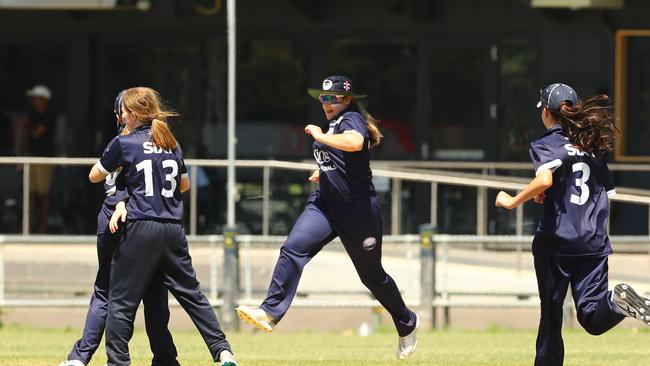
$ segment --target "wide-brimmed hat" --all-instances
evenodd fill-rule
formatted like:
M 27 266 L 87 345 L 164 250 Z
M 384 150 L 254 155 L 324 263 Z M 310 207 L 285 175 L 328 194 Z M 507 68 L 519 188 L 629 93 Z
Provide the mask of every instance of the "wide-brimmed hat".
M 321 89 L 315 88 L 310 88 L 306 90 L 313 98 L 318 99 L 321 94 L 329 94 L 350 96 L 356 99 L 366 98 L 368 96 L 364 94 L 358 94 L 354 91 L 353 86 L 352 80 L 348 77 L 344 76 L 328 76 L 323 80 Z

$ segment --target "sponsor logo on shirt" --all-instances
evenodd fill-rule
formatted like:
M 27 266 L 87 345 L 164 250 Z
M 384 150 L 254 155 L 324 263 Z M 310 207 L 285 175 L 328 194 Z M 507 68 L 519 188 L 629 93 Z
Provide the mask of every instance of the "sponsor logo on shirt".
M 328 152 L 317 149 L 314 149 L 313 152 L 314 157 L 316 161 L 319 165 L 320 170 L 323 171 L 329 171 L 336 170 L 336 166 L 327 163 L 331 163 L 331 160 Z

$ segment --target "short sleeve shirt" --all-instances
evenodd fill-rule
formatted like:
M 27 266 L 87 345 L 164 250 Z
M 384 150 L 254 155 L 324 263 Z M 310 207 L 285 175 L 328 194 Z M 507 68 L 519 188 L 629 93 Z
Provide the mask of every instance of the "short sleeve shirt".
M 592 256 L 602 256 L 611 254 L 612 250 L 607 233 L 609 206 L 608 196 L 615 194 L 613 180 L 604 158 L 582 152 L 569 141 L 558 124 L 547 130 L 539 139 L 531 143 L 529 151 L 536 175 L 549 168 L 553 173 L 553 185 L 545 192 L 544 215 L 537 229 L 533 245 L 533 253 L 537 255 Z
M 332 119 L 329 123 L 327 134 L 355 133 L 361 136 L 364 140 L 362 150 L 354 152 L 346 152 L 316 141 L 313 144 L 313 153 L 320 170 L 320 190 L 319 194 L 321 198 L 333 204 L 344 202 L 349 202 L 360 197 L 366 197 L 376 192 L 372 181 L 372 172 L 370 168 L 370 155 L 369 148 L 370 138 L 366 122 L 361 115 L 356 111 L 347 110 Z

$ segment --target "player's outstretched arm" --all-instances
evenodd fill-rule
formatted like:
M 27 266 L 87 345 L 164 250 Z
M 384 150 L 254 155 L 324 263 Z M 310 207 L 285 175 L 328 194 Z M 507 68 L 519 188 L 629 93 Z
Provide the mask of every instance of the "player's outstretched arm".
M 553 185 L 553 172 L 549 169 L 545 169 L 538 174 L 525 188 L 514 197 L 503 191 L 499 192 L 496 198 L 495 205 L 498 207 L 503 207 L 510 210 L 515 208 L 529 200 L 534 198 L 543 193 Z
M 320 170 L 314 170 L 313 172 L 308 179 L 311 182 L 316 183 L 320 181 Z
M 188 176 L 183 176 L 180 181 L 180 192 L 183 193 L 189 190 L 190 188 L 190 180 Z
M 101 169 L 99 163 L 96 163 L 91 169 L 90 173 L 89 174 L 89 178 L 90 182 L 94 183 L 98 183 L 104 181 L 104 180 L 108 174 Z
M 356 152 L 362 150 L 364 141 L 363 137 L 359 134 L 353 133 L 327 134 L 323 133 L 320 127 L 310 124 L 305 127 L 305 132 L 313 136 L 315 140 L 337 149 L 348 152 Z

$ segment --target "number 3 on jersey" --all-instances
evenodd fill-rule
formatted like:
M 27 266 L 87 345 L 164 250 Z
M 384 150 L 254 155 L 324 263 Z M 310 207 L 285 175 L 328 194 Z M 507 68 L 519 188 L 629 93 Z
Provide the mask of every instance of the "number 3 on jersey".
M 174 160 L 165 160 L 161 162 L 163 168 L 171 168 L 171 172 L 169 174 L 165 174 L 165 180 L 171 182 L 171 188 L 167 189 L 163 187 L 161 191 L 161 195 L 168 198 L 172 198 L 177 185 L 175 178 L 178 174 L 178 163 Z M 137 171 L 144 170 L 145 180 L 145 196 L 153 196 L 153 182 L 152 165 L 152 161 L 148 159 L 142 161 L 136 165 Z
M 586 183 L 590 176 L 590 167 L 586 163 L 580 162 L 572 165 L 572 170 L 574 173 L 580 171 L 582 172 L 582 177 L 575 179 L 575 184 L 580 190 L 580 196 L 571 193 L 570 202 L 574 204 L 581 205 L 585 204 L 589 198 L 590 192 L 588 185 Z

